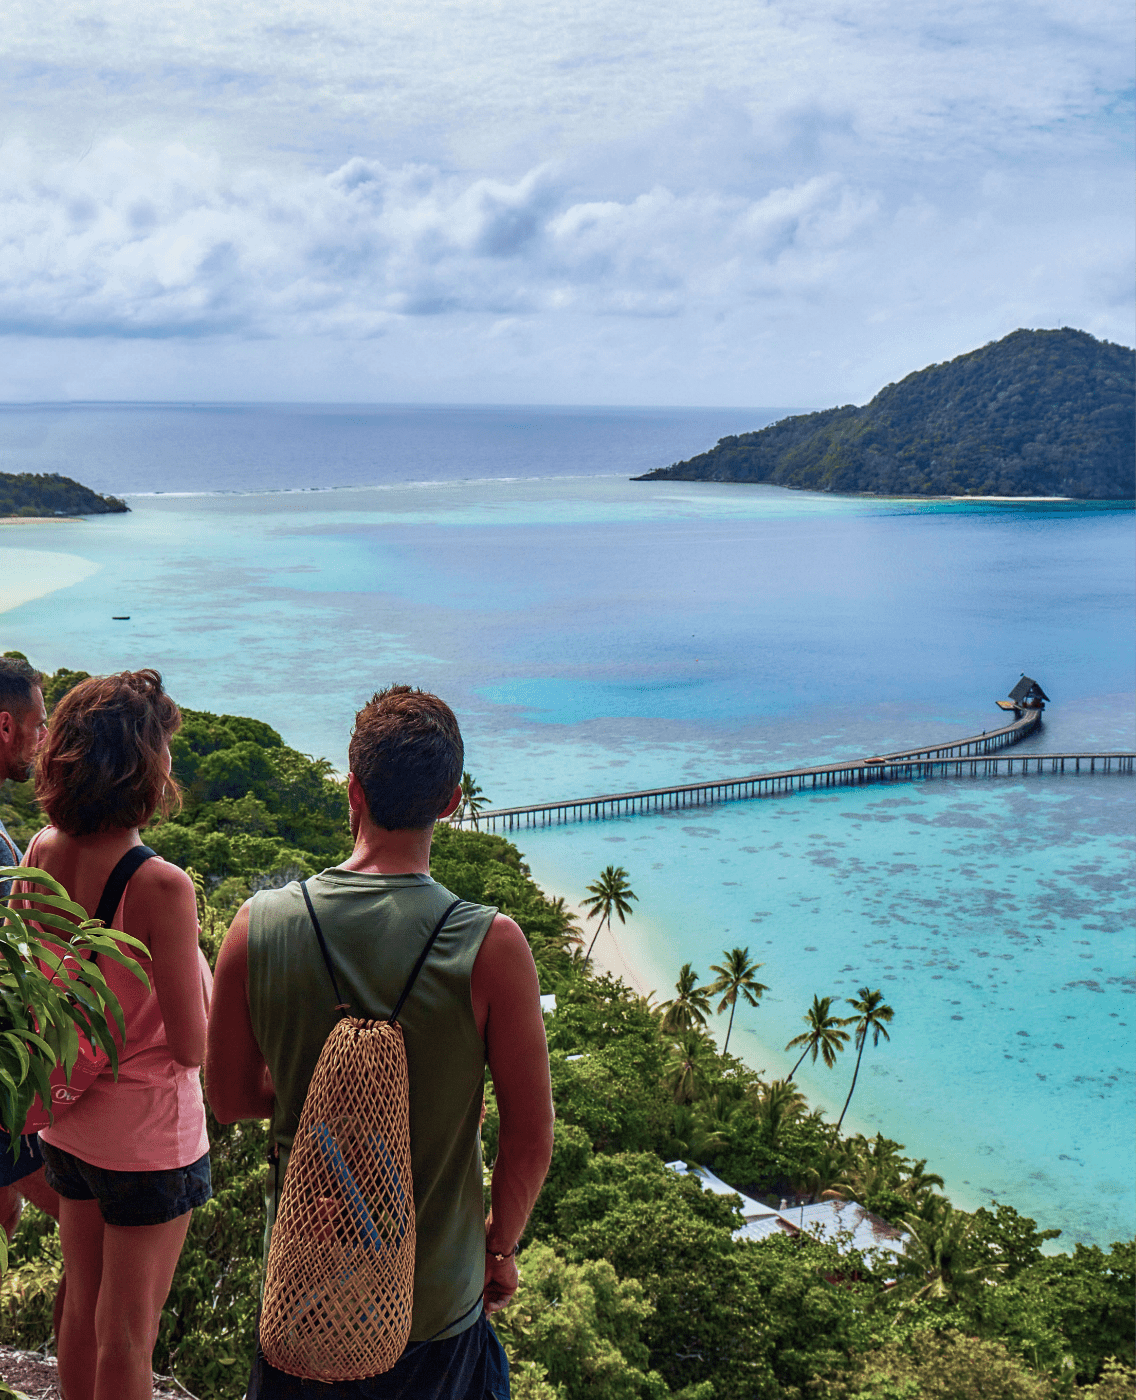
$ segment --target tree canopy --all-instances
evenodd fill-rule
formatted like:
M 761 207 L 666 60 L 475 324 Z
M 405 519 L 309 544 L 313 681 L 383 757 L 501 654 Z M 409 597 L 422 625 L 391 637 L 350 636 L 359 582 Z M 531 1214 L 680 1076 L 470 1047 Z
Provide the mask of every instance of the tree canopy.
M 594 974 L 563 902 L 547 899 L 517 848 L 501 836 L 442 823 L 435 829 L 431 873 L 458 896 L 496 906 L 518 921 L 530 942 L 543 991 L 556 993 L 556 1010 L 546 1018 L 557 1121 L 551 1170 L 517 1255 L 523 1285 L 514 1304 L 493 1319 L 510 1356 L 515 1400 L 899 1400 L 903 1397 L 1114 1400 L 1133 1388 L 1133 1242 L 1044 1256 L 1051 1234 L 1004 1204 L 964 1213 L 945 1200 L 942 1179 L 890 1137 L 845 1136 L 784 1079 L 767 1080 L 718 1046 L 697 1021 L 670 1029 L 663 1010 L 614 977 Z M 212 962 L 232 912 L 253 888 L 340 860 L 351 846 L 344 789 L 325 763 L 292 750 L 277 731 L 255 719 L 188 710 L 174 746 L 175 771 L 187 792 L 183 812 L 148 829 L 145 840 L 195 871 L 203 946 Z M 257 1311 L 267 1130 L 261 1122 L 221 1125 L 209 1118 L 214 1199 L 195 1212 L 160 1327 L 154 1364 L 204 1400 L 236 1400 L 244 1394 Z M 733 1237 L 742 1220 L 737 1197 L 716 1195 L 665 1165 L 674 1158 L 708 1164 L 729 1186 L 776 1207 L 781 1198 L 848 1197 L 916 1236 L 916 1249 L 900 1264 L 842 1251 L 842 1241 L 780 1234 L 759 1242 Z M 47 1339 L 62 1262 L 53 1223 L 29 1207 L 12 1242 L 12 1266 L 0 1297 L 0 1343 L 33 1350 Z M 0 786 L 0 816 L 20 841 L 42 822 L 28 784 Z M 860 1050 L 887 1009 L 865 988 L 855 1009 Z M 723 992 L 755 971 L 745 948 L 722 953 Z M 487 1165 L 497 1152 L 499 1117 L 489 1082 L 481 1143 Z M 69 670 L 48 678 L 44 691 L 55 700 L 83 674 Z
M 636 480 L 669 479 L 766 483 L 820 491 L 893 495 L 1064 496 L 1087 499 L 1133 499 L 1134 491 L 1136 351 L 1067 328 L 1059 330 L 1021 330 L 948 362 L 931 365 L 883 388 L 865 407 L 850 405 L 786 418 L 760 431 L 722 438 L 713 449 L 686 461 L 648 473 Z
M 126 512 L 130 508 L 119 498 L 101 495 L 67 477 L 58 474 L 0 473 L 0 516 L 42 517 L 88 515 Z

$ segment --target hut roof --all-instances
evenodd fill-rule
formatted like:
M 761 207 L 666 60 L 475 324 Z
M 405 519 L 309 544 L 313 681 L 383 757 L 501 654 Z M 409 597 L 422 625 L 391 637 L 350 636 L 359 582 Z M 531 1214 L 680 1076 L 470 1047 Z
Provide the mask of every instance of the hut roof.
M 1037 682 L 1023 673 L 1020 680 L 1009 693 L 1011 700 L 1018 702 L 1032 696 L 1048 702 L 1048 697 Z

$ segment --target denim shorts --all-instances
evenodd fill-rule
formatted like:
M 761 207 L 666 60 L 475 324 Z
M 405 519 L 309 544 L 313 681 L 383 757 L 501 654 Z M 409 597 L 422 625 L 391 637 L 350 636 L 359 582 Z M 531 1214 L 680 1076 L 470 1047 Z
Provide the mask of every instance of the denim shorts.
M 212 1197 L 209 1153 L 187 1167 L 169 1170 L 130 1172 L 111 1170 L 94 1166 L 46 1142 L 41 1142 L 47 1183 L 62 1197 L 71 1200 L 97 1200 L 105 1223 L 113 1226 L 136 1227 L 164 1224 L 203 1204 Z

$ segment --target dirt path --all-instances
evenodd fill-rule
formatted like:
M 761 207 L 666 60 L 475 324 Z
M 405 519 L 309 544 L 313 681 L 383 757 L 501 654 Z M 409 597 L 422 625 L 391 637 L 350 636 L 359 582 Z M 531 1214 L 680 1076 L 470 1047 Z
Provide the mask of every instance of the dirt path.
M 0 1347 L 0 1378 L 32 1400 L 61 1400 L 55 1357 L 45 1357 L 38 1353 L 20 1352 Z M 170 1378 L 154 1376 L 154 1400 L 197 1400 L 192 1394 Z

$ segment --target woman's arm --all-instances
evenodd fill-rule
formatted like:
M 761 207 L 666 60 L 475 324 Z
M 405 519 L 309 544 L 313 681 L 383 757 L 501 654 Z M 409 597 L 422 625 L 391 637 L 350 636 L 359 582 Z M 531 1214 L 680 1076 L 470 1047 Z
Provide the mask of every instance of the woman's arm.
M 224 1124 L 244 1119 L 270 1118 L 274 1111 L 274 1091 L 271 1077 L 252 1028 L 248 997 L 248 906 L 247 902 L 238 912 L 224 940 L 217 960 L 215 985 L 210 1012 L 205 1082 L 206 1097 L 216 1117 Z
M 174 1060 L 186 1067 L 199 1067 L 204 1060 L 206 1037 L 206 1008 L 199 947 L 196 900 L 191 879 L 182 870 L 162 860 L 151 859 L 140 868 L 128 885 L 123 920 L 127 932 L 144 939 L 150 948 L 151 964 L 149 970 L 165 1027 L 167 1045 Z

